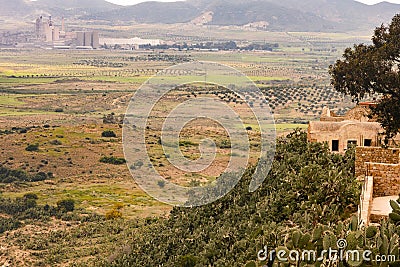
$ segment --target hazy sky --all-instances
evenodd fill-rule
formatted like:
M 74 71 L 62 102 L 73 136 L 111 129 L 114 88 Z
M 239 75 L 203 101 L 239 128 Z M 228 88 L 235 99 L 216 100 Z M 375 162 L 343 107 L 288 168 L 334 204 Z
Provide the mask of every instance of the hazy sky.
M 145 2 L 147 0 L 106 0 L 108 1 L 116 4 L 125 5 L 131 5 L 136 4 L 141 2 Z M 379 0 L 356 0 L 367 4 L 374 4 L 382 1 Z M 400 0 L 387 0 L 387 2 L 396 3 L 400 4 Z M 168 2 L 172 2 L 177 0 L 159 0 L 157 1 Z

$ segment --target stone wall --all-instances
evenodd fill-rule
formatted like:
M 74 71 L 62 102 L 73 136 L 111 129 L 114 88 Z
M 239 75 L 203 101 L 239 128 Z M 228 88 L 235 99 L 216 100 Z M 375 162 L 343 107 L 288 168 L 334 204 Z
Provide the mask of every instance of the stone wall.
M 375 163 L 371 164 L 370 175 L 374 178 L 373 195 L 374 197 L 378 197 L 398 195 L 400 194 L 400 164 L 383 164 Z
M 379 147 L 356 147 L 356 156 L 355 167 L 356 177 L 367 175 L 370 168 L 371 163 L 400 164 L 400 149 L 386 149 Z
M 400 194 L 400 149 L 386 149 L 378 147 L 356 147 L 356 160 L 355 165 L 356 177 L 365 176 L 365 175 L 372 176 L 374 180 L 373 185 L 373 197 L 378 197 L 396 195 Z

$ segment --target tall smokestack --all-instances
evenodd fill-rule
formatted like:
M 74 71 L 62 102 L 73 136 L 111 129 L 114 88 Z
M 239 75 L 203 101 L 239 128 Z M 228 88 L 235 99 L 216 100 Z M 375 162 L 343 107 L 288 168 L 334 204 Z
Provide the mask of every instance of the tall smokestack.
M 61 31 L 64 32 L 65 32 L 65 28 L 64 17 L 62 19 L 62 27 Z

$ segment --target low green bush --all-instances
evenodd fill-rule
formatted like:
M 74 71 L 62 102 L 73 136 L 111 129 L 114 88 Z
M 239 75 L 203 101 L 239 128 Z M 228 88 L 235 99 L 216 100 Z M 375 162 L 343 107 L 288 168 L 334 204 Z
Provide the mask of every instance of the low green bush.
M 105 156 L 100 159 L 100 162 L 105 163 L 116 165 L 121 165 L 126 163 L 126 160 L 123 158 L 118 158 L 113 156 L 109 157 Z
M 39 149 L 39 144 L 30 144 L 24 149 L 27 151 L 38 151 Z
M 75 201 L 72 199 L 64 199 L 57 202 L 57 207 L 58 209 L 66 212 L 70 212 L 74 210 L 75 208 Z
M 106 130 L 102 132 L 102 137 L 115 138 L 116 136 L 115 132 L 111 130 Z

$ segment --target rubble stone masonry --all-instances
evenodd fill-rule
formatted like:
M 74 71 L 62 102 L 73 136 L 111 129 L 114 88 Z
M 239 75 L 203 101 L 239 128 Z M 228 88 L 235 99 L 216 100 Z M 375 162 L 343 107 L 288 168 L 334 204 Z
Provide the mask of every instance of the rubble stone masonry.
M 391 196 L 400 194 L 400 149 L 386 149 L 378 147 L 356 147 L 356 158 L 355 167 L 356 177 L 372 176 L 374 180 L 373 193 L 373 197 Z

